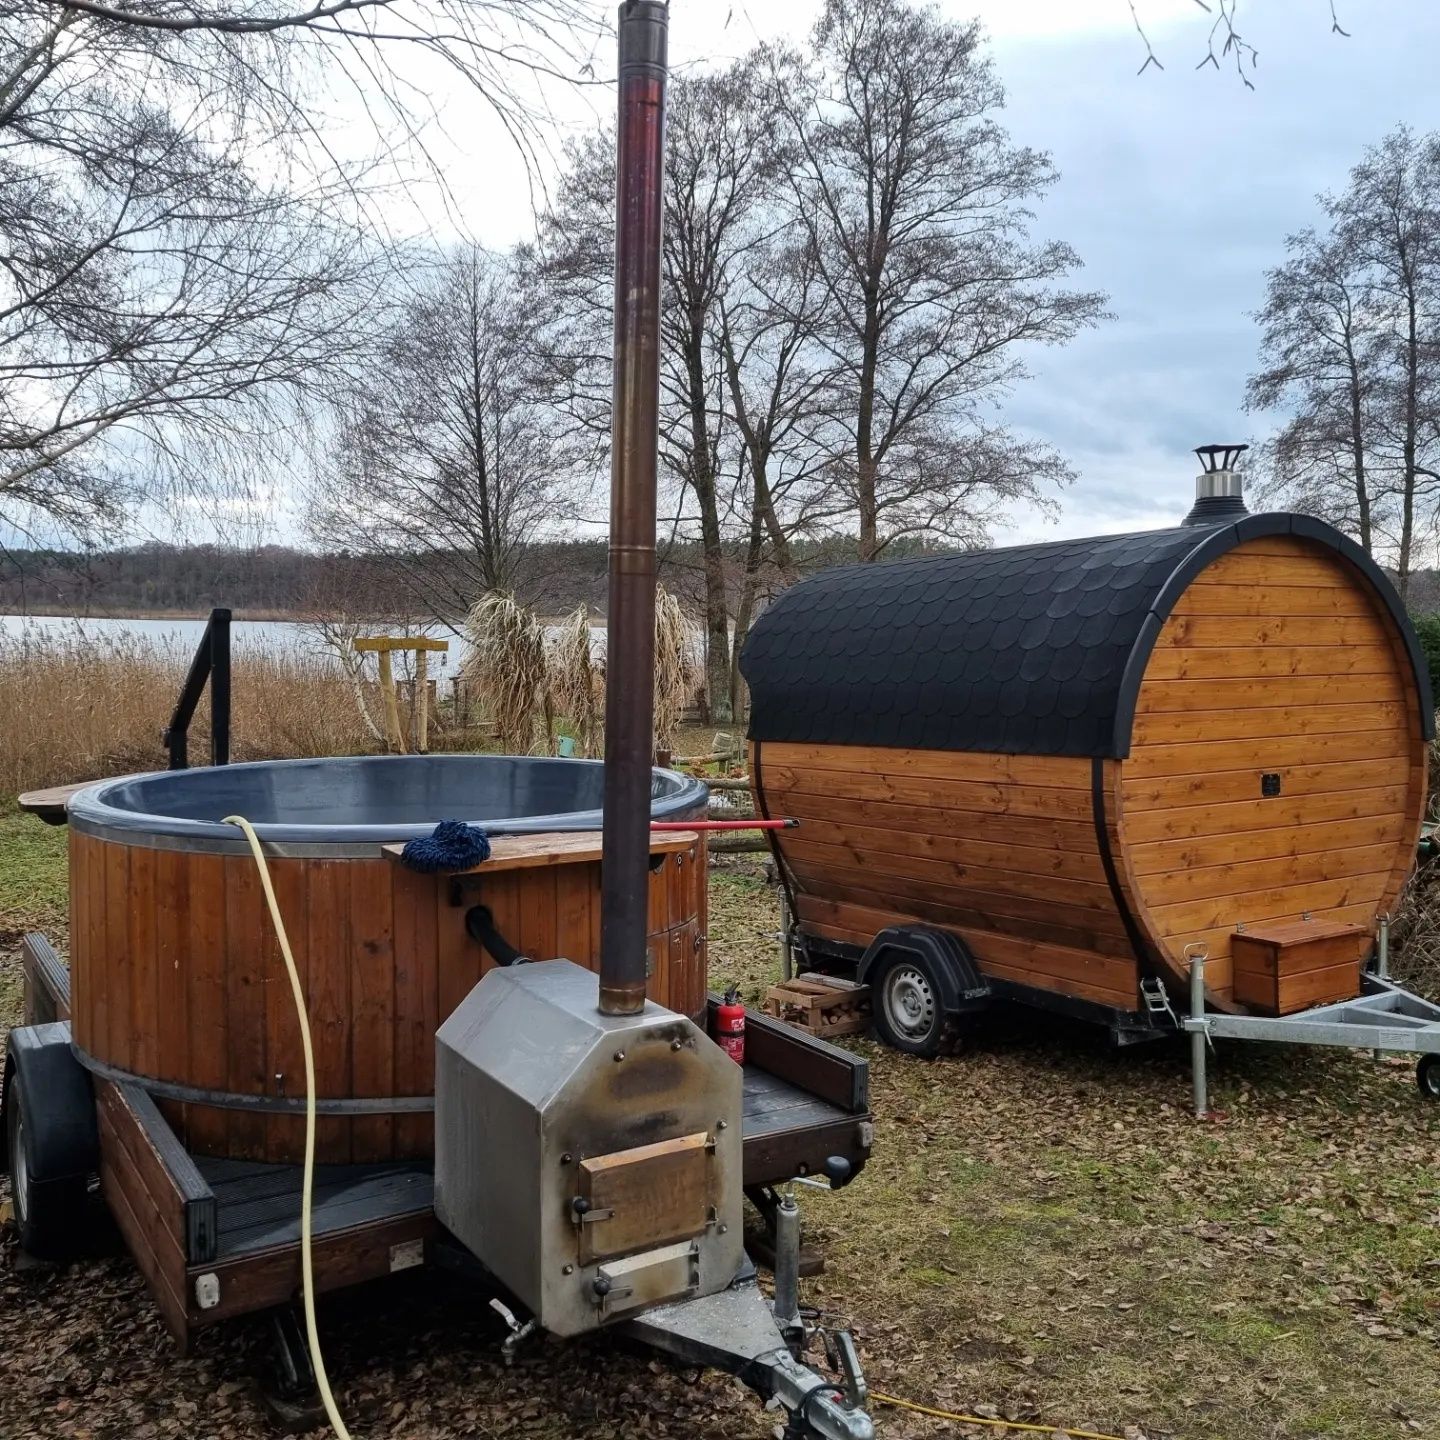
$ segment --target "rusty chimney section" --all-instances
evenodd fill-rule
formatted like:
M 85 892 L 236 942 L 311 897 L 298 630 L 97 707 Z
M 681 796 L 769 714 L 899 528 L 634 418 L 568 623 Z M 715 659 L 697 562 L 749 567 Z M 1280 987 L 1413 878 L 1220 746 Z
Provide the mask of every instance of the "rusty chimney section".
M 668 6 L 658 0 L 626 0 L 618 12 L 619 76 L 611 490 L 607 632 L 606 717 L 599 1008 L 605 1014 L 637 1013 L 645 1004 L 651 797 L 659 376 L 659 336 Z

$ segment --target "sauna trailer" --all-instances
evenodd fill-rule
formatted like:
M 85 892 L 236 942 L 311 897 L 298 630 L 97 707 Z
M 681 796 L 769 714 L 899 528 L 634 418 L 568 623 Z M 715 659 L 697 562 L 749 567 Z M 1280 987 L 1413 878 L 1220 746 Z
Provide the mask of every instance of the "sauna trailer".
M 1364 964 L 1410 870 L 1420 828 L 1434 719 L 1426 666 L 1398 596 L 1374 562 L 1335 528 L 1302 514 L 1247 514 L 1229 449 L 1204 447 L 1197 503 L 1179 527 L 826 570 L 784 592 L 755 623 L 740 662 L 751 692 L 750 765 L 760 813 L 797 817 L 799 827 L 771 834 L 800 952 L 814 969 L 854 963 L 874 985 L 879 1033 L 899 1048 L 934 1054 L 992 994 L 1103 1021 L 1123 1040 L 1173 1026 L 1186 1001 L 1194 957 L 1204 956 L 1206 1014 L 1281 1018 L 1362 996 Z M 1440 1049 L 1440 1032 L 1428 1030 L 1410 1048 Z

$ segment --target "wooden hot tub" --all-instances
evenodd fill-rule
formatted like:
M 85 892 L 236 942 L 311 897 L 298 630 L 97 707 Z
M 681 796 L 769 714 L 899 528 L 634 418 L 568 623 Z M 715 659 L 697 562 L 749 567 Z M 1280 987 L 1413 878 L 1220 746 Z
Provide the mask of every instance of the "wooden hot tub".
M 503 940 L 533 960 L 565 957 L 593 968 L 598 964 L 601 763 L 547 758 L 449 755 L 279 761 L 146 775 L 97 785 L 70 800 L 71 1014 L 75 1047 L 96 1074 L 141 1077 L 190 1151 L 239 1159 L 290 1161 L 302 1156 L 304 1075 L 297 1018 L 253 861 L 238 830 L 219 821 L 237 812 L 253 821 L 263 841 L 307 997 L 317 1066 L 317 1158 L 329 1162 L 419 1158 L 431 1154 L 434 1031 L 496 959 L 466 931 L 466 912 L 483 903 Z M 657 837 L 650 877 L 650 995 L 675 1010 L 702 1019 L 705 1007 L 705 853 L 703 837 L 689 832 Z M 478 872 L 459 878 L 413 873 L 382 848 L 429 832 L 442 817 L 483 825 L 496 851 Z M 707 797 L 703 782 L 656 770 L 651 814 L 671 820 L 703 816 Z

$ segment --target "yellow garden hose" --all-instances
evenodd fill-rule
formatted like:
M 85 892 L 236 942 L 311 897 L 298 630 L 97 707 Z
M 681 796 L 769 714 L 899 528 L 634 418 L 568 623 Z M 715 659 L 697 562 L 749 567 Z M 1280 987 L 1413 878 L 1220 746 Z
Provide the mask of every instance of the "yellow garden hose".
M 329 1384 L 320 1347 L 315 1312 L 312 1260 L 312 1201 L 316 1120 L 314 1055 L 306 1005 L 302 987 L 259 837 L 250 821 L 240 816 L 227 816 L 223 823 L 235 825 L 243 832 L 256 863 L 273 926 L 289 978 L 300 1027 L 305 1068 L 306 1116 L 301 1221 L 302 1289 L 307 1341 L 318 1390 L 327 1416 L 339 1440 L 353 1440 L 339 1413 Z
M 957 1413 L 931 1407 L 880 1392 L 871 1390 L 870 1398 L 883 1404 L 934 1417 L 970 1425 L 1054 1435 L 1058 1432 L 1072 1440 L 1121 1440 L 1121 1437 L 1078 1429 L 1062 1424 L 1037 1424 Z

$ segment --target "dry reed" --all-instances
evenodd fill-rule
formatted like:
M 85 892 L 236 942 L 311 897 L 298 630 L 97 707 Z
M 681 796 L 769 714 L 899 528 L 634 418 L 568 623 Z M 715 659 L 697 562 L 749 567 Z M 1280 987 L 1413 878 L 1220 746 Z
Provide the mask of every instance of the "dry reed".
M 0 637 L 0 789 L 5 793 L 164 767 L 168 760 L 160 738 L 173 710 L 190 659 L 188 648 L 126 635 L 101 638 L 75 633 L 25 632 L 17 637 Z M 293 650 L 263 651 L 237 644 L 233 660 L 232 711 L 232 760 L 367 752 L 374 748 L 357 714 L 348 678 L 325 660 Z M 191 723 L 192 762 L 208 763 L 208 698 Z
M 528 754 L 534 749 L 537 715 L 546 701 L 546 663 L 544 630 L 536 616 L 507 593 L 491 592 L 476 602 L 465 619 L 464 630 L 469 647 L 461 677 L 479 691 L 483 704 L 495 726 L 502 752 Z
M 679 603 L 662 584 L 656 587 L 654 735 L 656 750 L 671 750 L 685 710 L 694 698 L 700 682 L 699 668 L 694 644 L 695 626 L 687 618 Z
M 554 714 L 568 722 L 581 756 L 599 755 L 603 742 L 604 706 L 604 666 L 594 656 L 592 632 L 587 608 L 582 602 L 553 632 L 547 650 L 548 692 Z

